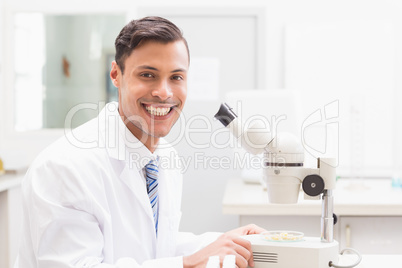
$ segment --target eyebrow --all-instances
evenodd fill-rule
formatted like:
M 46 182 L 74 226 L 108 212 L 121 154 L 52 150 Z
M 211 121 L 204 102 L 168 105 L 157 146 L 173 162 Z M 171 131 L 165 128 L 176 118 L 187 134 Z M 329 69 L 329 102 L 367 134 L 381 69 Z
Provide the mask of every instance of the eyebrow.
M 142 65 L 137 67 L 140 69 L 148 69 L 158 71 L 158 69 L 154 67 L 146 65 Z
M 150 70 L 159 71 L 157 68 L 147 65 L 140 65 L 142 66 L 138 66 L 137 68 L 142 69 L 146 69 Z M 187 70 L 182 68 L 177 68 L 179 69 L 172 70 L 171 73 L 182 72 L 187 72 Z

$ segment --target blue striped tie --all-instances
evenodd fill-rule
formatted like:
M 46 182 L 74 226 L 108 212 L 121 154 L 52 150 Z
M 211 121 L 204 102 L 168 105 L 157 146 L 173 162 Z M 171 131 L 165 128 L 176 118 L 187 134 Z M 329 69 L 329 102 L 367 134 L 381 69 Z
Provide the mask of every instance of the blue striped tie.
M 157 161 L 153 160 L 151 160 L 145 167 L 146 174 L 146 178 L 147 190 L 150 201 L 152 207 L 153 215 L 155 226 L 156 233 L 157 235 L 158 227 L 158 175 L 158 170 Z

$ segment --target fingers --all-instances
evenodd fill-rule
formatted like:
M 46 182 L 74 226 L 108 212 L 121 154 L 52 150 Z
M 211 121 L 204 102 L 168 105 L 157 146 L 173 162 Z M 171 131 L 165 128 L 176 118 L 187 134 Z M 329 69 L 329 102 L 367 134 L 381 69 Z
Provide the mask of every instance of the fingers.
M 265 229 L 258 226 L 254 224 L 250 224 L 227 232 L 227 234 L 232 235 L 238 235 L 238 236 L 254 234 L 258 234 L 263 232 L 266 231 Z
M 244 239 L 239 237 L 235 237 L 234 239 L 233 237 L 233 241 L 236 245 L 235 249 L 237 253 L 242 257 L 236 258 L 236 260 L 239 259 L 239 264 L 236 261 L 236 264 L 240 267 L 245 267 L 249 266 L 253 267 L 254 265 L 253 254 L 250 241 Z M 246 262 L 245 264 L 247 266 L 241 266 L 240 264 L 244 264 L 244 262 Z M 241 259 L 245 260 L 243 262 Z
M 219 256 L 220 261 L 222 266 L 225 256 L 230 255 L 235 255 L 235 263 L 238 268 L 254 267 L 253 252 L 252 254 L 251 242 L 237 235 L 233 235 L 232 233 L 227 233 L 220 236 L 217 240 L 206 247 L 195 253 L 189 256 L 183 257 L 183 267 L 204 267 L 208 262 L 208 258 L 211 256 Z
M 237 236 L 225 236 L 224 239 L 227 239 L 225 245 L 226 243 L 227 248 L 230 249 L 225 255 L 235 255 L 236 257 L 236 265 L 240 268 L 245 268 L 249 266 L 253 267 L 254 265 L 252 250 L 250 241 L 247 240 Z
M 239 233 L 243 235 L 249 234 L 260 233 L 266 230 L 253 224 L 252 224 L 236 229 L 225 234 L 222 236 L 234 242 L 231 247 L 236 253 L 236 262 L 237 266 L 242 267 L 240 268 L 249 266 L 254 267 L 253 253 L 251 246 L 251 242 L 239 236 Z
M 266 231 L 265 229 L 258 226 L 254 224 L 250 224 L 246 226 L 244 226 L 245 230 L 246 234 L 245 232 L 246 235 L 255 234 L 259 234 Z
M 232 268 L 239 267 L 236 264 L 236 256 L 234 255 L 226 255 L 223 260 L 223 264 L 222 267 L 228 268 Z

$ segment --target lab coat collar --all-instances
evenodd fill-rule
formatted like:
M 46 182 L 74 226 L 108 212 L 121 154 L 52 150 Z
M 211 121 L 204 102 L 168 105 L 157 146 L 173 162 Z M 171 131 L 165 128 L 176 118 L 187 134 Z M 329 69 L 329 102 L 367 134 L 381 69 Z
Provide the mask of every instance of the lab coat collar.
M 140 175 L 144 166 L 151 160 L 157 160 L 159 157 L 162 161 L 170 158 L 171 154 L 174 150 L 170 144 L 164 139 L 160 139 L 158 146 L 153 154 L 130 132 L 119 115 L 117 102 L 113 102 L 106 105 L 100 113 L 98 117 L 99 123 L 100 139 L 105 147 L 109 157 L 125 163 L 120 173 L 119 178 L 124 182 L 137 198 L 140 203 L 149 225 L 153 226 L 154 222 L 152 209 L 150 205 L 146 189 L 145 179 Z M 180 215 L 171 215 L 170 211 L 176 211 L 176 208 L 172 208 L 172 200 L 178 197 L 172 194 L 177 191 L 171 188 L 174 184 L 168 183 L 164 178 L 168 177 L 173 175 L 166 175 L 167 170 L 164 170 L 162 162 L 160 163 L 159 198 L 160 205 L 159 210 L 159 218 L 158 239 L 155 231 L 153 241 L 158 257 L 165 257 L 170 255 L 174 255 L 174 252 L 164 255 L 163 253 L 167 243 L 172 243 L 175 239 L 174 232 L 177 232 Z
M 160 150 L 157 148 L 154 153 L 151 153 L 146 146 L 131 133 L 124 123 L 118 111 L 118 102 L 110 102 L 104 107 L 100 113 L 98 118 L 99 122 L 99 130 L 105 147 L 110 157 L 115 159 L 128 161 L 131 167 L 140 170 L 144 168 L 144 166 L 152 160 L 157 160 Z
M 118 112 L 118 102 L 107 103 L 100 113 L 98 118 L 99 120 L 100 142 L 105 147 L 109 157 L 125 163 L 122 170 L 120 172 L 119 178 L 124 182 L 137 198 L 141 205 L 148 221 L 149 226 L 154 224 L 153 213 L 149 201 L 146 188 L 145 179 L 140 175 L 144 167 L 149 161 L 158 159 L 158 153 L 151 153 L 146 146 L 135 137 L 128 129 L 121 118 Z M 154 233 L 154 245 L 156 244 L 156 233 Z

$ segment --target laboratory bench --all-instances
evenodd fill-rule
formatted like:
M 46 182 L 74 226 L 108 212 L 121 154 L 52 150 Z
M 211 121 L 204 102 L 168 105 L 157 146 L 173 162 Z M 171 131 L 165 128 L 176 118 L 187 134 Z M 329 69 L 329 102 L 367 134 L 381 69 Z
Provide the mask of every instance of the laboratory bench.
M 17 255 L 18 250 L 19 238 L 21 227 L 21 217 L 22 205 L 20 195 L 21 197 L 21 189 L 20 184 L 25 174 L 6 174 L 0 176 L 0 268 L 13 267 L 13 263 Z
M 381 267 L 388 268 L 401 267 L 402 261 L 402 255 L 363 255 L 360 264 L 354 268 L 377 268 Z M 356 259 L 355 255 L 342 255 L 344 256 L 340 256 L 340 259 L 338 264 L 346 266 L 352 264 Z
M 334 212 L 339 220 L 334 227 L 334 237 L 339 243 L 341 249 L 348 247 L 354 248 L 363 254 L 397 254 L 402 255 L 402 188 L 393 188 L 389 179 L 345 179 L 340 178 L 337 182 L 336 188 L 333 192 L 334 198 Z M 320 236 L 321 226 L 321 200 L 304 200 L 303 191 L 299 195 L 299 201 L 295 204 L 272 204 L 268 202 L 268 196 L 261 184 L 246 183 L 240 178 L 229 179 L 226 186 L 223 201 L 223 214 L 239 215 L 239 227 L 253 222 L 269 230 L 291 230 L 303 232 L 307 236 Z
M 335 238 L 341 243 L 340 248 L 345 248 L 346 244 L 359 250 L 363 255 L 362 263 L 356 268 L 392 267 L 391 264 L 402 263 L 402 234 L 401 230 L 402 222 L 402 189 L 391 189 L 389 180 L 352 180 L 340 179 L 337 184 L 337 188 L 334 192 L 335 203 L 334 207 L 339 219 L 335 229 Z M 225 214 L 232 214 L 239 215 L 239 224 L 256 223 L 268 229 L 276 229 L 299 230 L 310 236 L 320 236 L 320 224 L 321 200 L 303 200 L 301 193 L 299 203 L 291 205 L 277 205 L 268 203 L 267 193 L 261 185 L 244 183 L 241 179 L 233 179 L 228 181 L 225 192 L 223 203 L 223 210 Z M 21 216 L 20 185 L 24 175 L 20 174 L 0 176 L 0 267 L 12 267 L 18 250 Z M 340 264 L 350 264 L 353 256 L 345 255 L 340 257 Z M 350 237 L 343 240 L 343 236 Z

